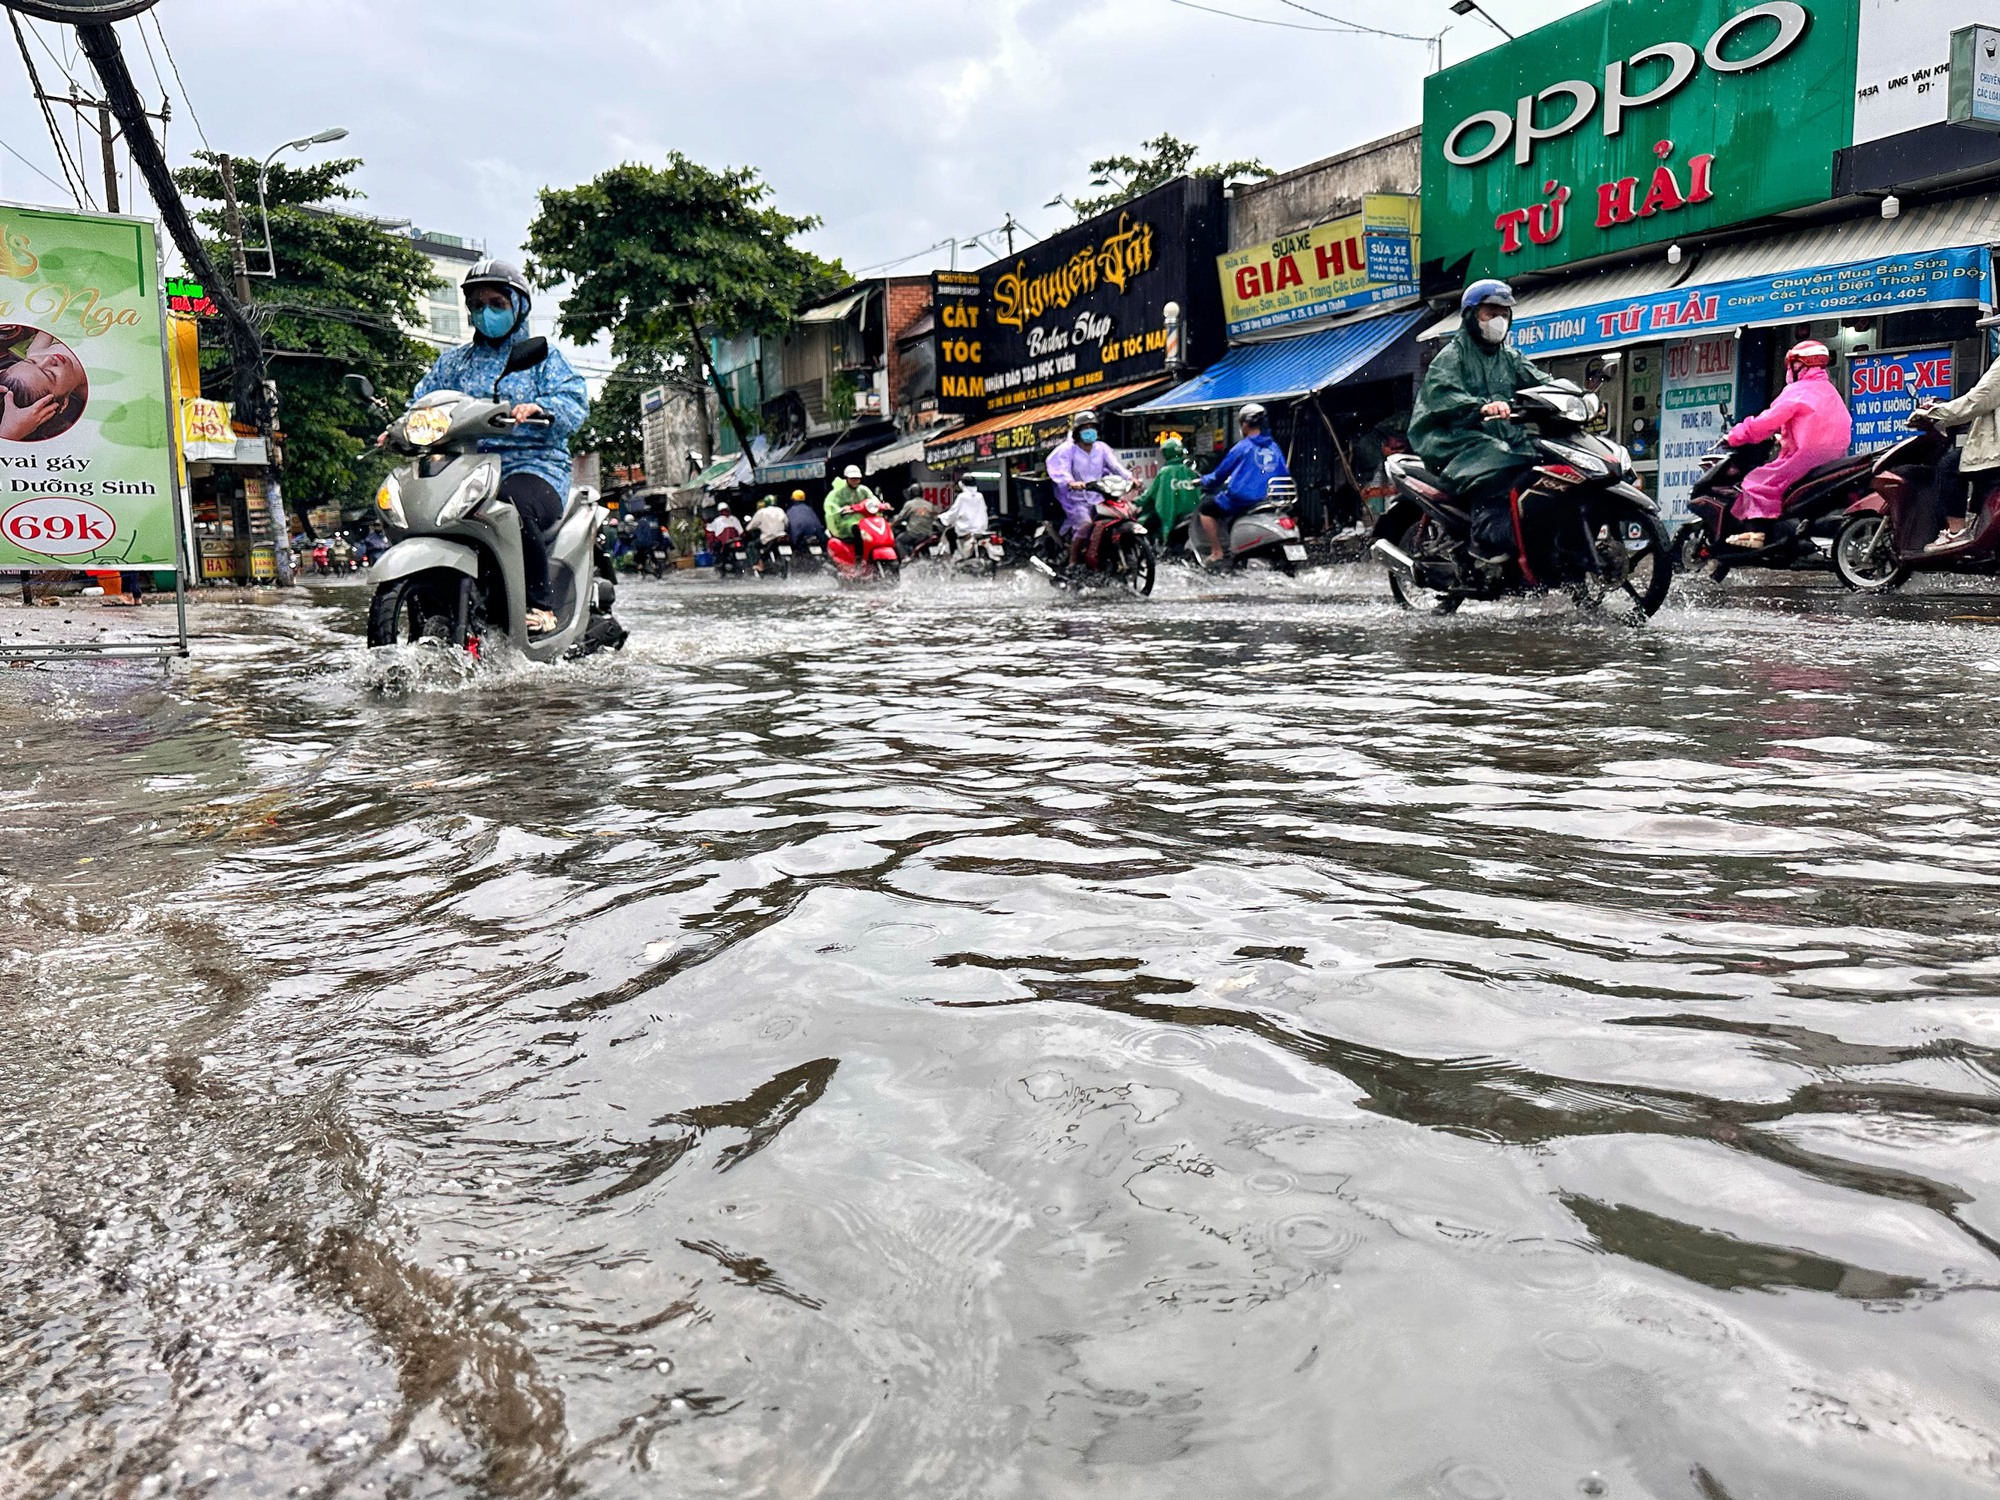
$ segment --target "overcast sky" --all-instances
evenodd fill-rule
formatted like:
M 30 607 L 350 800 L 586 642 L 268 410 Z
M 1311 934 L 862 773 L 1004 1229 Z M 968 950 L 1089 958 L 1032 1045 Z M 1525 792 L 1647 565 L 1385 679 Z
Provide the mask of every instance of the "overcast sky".
M 514 255 L 542 187 L 572 185 L 624 160 L 658 161 L 675 148 L 710 166 L 754 165 L 787 211 L 822 218 L 810 246 L 856 270 L 898 259 L 909 272 L 947 263 L 925 246 L 996 227 L 1009 212 L 1038 234 L 1070 222 L 1050 198 L 1089 191 L 1087 163 L 1167 130 L 1202 147 L 1206 159 L 1253 157 L 1283 171 L 1418 122 L 1426 43 L 1331 32 L 1314 11 L 1394 32 L 1445 34 L 1447 62 L 1499 40 L 1478 17 L 1454 17 L 1446 0 L 1201 0 L 1229 17 L 1167 0 L 481 0 L 160 0 L 157 15 L 208 141 L 249 156 L 334 124 L 353 132 L 331 151 L 361 156 L 368 211 L 484 241 L 494 253 Z M 0 140 L 58 180 L 54 154 L 9 35 L 0 64 Z M 0 151 L 0 199 L 40 203 L 67 201 L 17 158 Z M 201 142 L 149 21 L 143 27 L 176 104 L 168 151 L 177 165 Z M 1578 8 L 1580 0 L 1490 0 L 1490 11 L 1521 31 Z M 136 21 L 119 25 L 136 76 L 150 93 L 154 74 Z M 75 57 L 65 27 L 38 25 L 56 53 Z M 47 84 L 60 78 L 47 53 L 34 49 Z

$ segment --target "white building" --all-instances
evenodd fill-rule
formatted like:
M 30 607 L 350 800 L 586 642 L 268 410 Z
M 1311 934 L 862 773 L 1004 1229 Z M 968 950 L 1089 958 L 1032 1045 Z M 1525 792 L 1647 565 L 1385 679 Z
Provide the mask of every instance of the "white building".
M 453 235 L 411 227 L 408 231 L 413 245 L 431 261 L 440 279 L 431 287 L 427 302 L 420 303 L 420 324 L 407 330 L 416 338 L 442 351 L 466 342 L 470 337 L 459 287 L 465 274 L 485 253 L 483 244 Z

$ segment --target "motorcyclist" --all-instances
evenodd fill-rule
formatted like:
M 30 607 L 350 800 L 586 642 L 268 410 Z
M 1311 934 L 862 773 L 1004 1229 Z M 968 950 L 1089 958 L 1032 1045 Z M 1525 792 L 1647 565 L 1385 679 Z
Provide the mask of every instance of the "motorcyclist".
M 759 576 L 763 575 L 767 550 L 774 544 L 786 538 L 788 527 L 785 511 L 779 506 L 775 496 L 767 495 L 760 500 L 747 529 L 747 538 L 753 570 Z
M 891 519 L 900 553 L 907 558 L 918 544 L 928 540 L 936 533 L 939 508 L 924 494 L 921 487 L 912 485 L 907 491 L 905 502 Z
M 1196 511 L 1207 548 L 1206 561 L 1212 565 L 1224 562 L 1225 527 L 1233 523 L 1235 516 L 1265 501 L 1271 480 L 1289 477 L 1289 471 L 1282 451 L 1268 432 L 1269 420 L 1263 405 L 1247 402 L 1237 413 L 1240 438 L 1213 472 L 1199 480 L 1203 496 Z
M 950 506 L 938 516 L 938 522 L 954 547 L 982 536 L 989 531 L 990 519 L 985 497 L 973 475 L 967 473 L 960 476 L 957 490 Z
M 743 535 L 743 527 L 727 502 L 720 502 L 717 507 L 716 514 L 706 523 L 705 532 L 710 551 L 718 556 L 738 545 Z
M 1200 483 L 1196 471 L 1187 461 L 1184 443 L 1178 434 L 1169 432 L 1159 439 L 1160 468 L 1142 496 L 1140 511 L 1142 521 L 1163 546 L 1184 518 L 1192 516 L 1200 503 Z
M 846 508 L 877 500 L 876 496 L 863 482 L 862 472 L 857 465 L 848 465 L 829 491 L 823 507 L 825 525 L 829 536 L 852 545 L 858 533 L 859 521 L 857 516 L 848 513 Z
M 1527 430 L 1508 420 L 1513 398 L 1523 389 L 1548 382 L 1552 377 L 1508 345 L 1515 297 L 1506 282 L 1491 278 L 1474 281 L 1462 294 L 1460 329 L 1431 364 L 1418 395 L 1407 435 L 1426 466 L 1440 477 L 1471 514 L 1473 553 L 1487 561 L 1503 560 L 1513 554 L 1512 493 L 1517 480 L 1537 462 L 1537 451 Z
M 1765 411 L 1734 426 L 1724 440 L 1734 448 L 1764 441 L 1776 434 L 1780 441 L 1779 457 L 1751 471 L 1745 478 L 1731 513 L 1740 520 L 1755 523 L 1779 517 L 1787 488 L 1812 469 L 1846 455 L 1852 443 L 1852 416 L 1829 375 L 1833 354 L 1823 343 L 1810 339 L 1793 346 L 1786 354 L 1786 387 Z M 1725 538 L 1726 546 L 1761 549 L 1767 541 L 1765 528 L 1753 525 Z
M 1929 425 L 1939 429 L 1968 426 L 1964 446 L 1949 448 L 1937 465 L 1932 489 L 1942 513 L 1942 529 L 1925 550 L 1942 551 L 1965 543 L 1979 506 L 1967 503 L 1968 486 L 1982 497 L 2000 477 L 2000 364 L 1995 364 L 1963 395 L 1951 401 L 1922 404 L 1910 419 L 1911 426 Z M 1975 326 L 1982 331 L 2000 327 L 2000 312 L 1980 319 Z
M 443 352 L 412 392 L 412 401 L 438 390 L 456 390 L 481 399 L 498 390 L 498 399 L 511 402 L 515 421 L 546 416 L 548 425 L 523 425 L 479 442 L 479 451 L 501 455 L 502 480 L 496 497 L 513 505 L 521 518 L 521 542 L 527 600 L 526 629 L 533 634 L 556 629 L 545 532 L 561 518 L 571 486 L 570 436 L 582 425 L 589 405 L 585 382 L 553 346 L 540 364 L 501 377 L 510 349 L 529 335 L 530 287 L 519 268 L 488 257 L 473 264 L 461 287 L 475 335 L 472 342 Z
M 795 547 L 807 546 L 824 537 L 825 528 L 821 517 L 813 511 L 803 490 L 793 490 L 786 512 L 789 539 Z
M 1071 439 L 1055 449 L 1047 460 L 1046 471 L 1054 485 L 1056 498 L 1065 515 L 1061 533 L 1069 542 L 1069 564 L 1074 567 L 1081 541 L 1088 533 L 1097 494 L 1086 486 L 1109 475 L 1118 475 L 1130 482 L 1133 477 L 1112 448 L 1099 440 L 1098 419 L 1094 411 L 1084 410 L 1071 419 Z

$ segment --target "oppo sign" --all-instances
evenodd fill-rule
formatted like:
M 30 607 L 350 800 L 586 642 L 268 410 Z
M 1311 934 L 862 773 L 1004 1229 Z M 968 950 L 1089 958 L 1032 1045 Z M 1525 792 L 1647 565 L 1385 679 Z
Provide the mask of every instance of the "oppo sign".
M 1581 129 L 1602 104 L 1602 134 L 1615 138 L 1623 129 L 1627 112 L 1664 101 L 1690 82 L 1702 63 L 1718 75 L 1744 74 L 1781 58 L 1803 39 L 1811 19 L 1798 0 L 1770 0 L 1737 14 L 1715 29 L 1699 52 L 1690 43 L 1670 41 L 1647 47 L 1604 68 L 1602 89 L 1588 80 L 1565 80 L 1519 98 L 1512 113 L 1497 109 L 1479 111 L 1460 120 L 1443 140 L 1442 153 L 1451 165 L 1470 168 L 1488 160 L 1513 143 L 1515 164 L 1527 166 L 1537 145 Z M 1749 56 L 1733 58 L 1724 55 L 1728 43 L 1759 22 L 1775 22 L 1776 32 Z M 1628 76 L 1653 62 L 1667 65 L 1664 77 L 1637 92 L 1629 91 Z M 1567 116 L 1550 125 L 1536 124 L 1537 107 L 1559 99 L 1571 101 Z M 1477 137 L 1483 128 L 1486 137 L 1474 149 L 1466 149 L 1467 137 Z

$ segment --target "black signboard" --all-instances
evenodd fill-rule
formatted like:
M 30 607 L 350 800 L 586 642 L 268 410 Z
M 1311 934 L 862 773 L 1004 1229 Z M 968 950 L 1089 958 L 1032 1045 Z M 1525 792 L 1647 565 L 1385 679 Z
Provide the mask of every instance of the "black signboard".
M 1181 307 L 1185 365 L 1192 371 L 1220 356 L 1225 345 L 1215 258 L 1227 248 L 1226 207 L 1219 178 L 1182 178 L 973 273 L 936 273 L 933 282 L 941 409 L 976 416 L 997 416 L 1165 374 L 1167 346 L 1165 306 L 1172 301 Z

